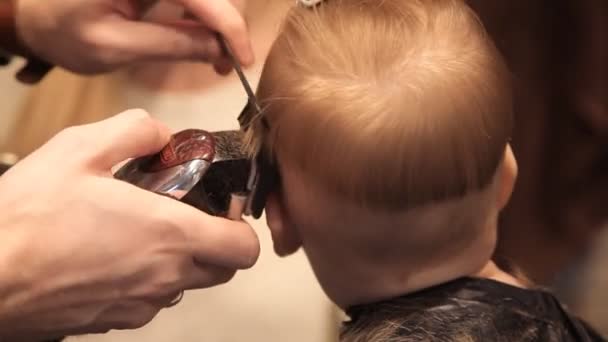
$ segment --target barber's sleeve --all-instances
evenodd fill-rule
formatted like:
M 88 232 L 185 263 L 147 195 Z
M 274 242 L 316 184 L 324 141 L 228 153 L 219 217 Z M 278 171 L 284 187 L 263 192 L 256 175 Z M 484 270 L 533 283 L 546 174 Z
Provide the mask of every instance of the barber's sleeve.
M 9 169 L 15 164 L 18 162 L 19 158 L 15 154 L 9 153 L 0 153 L 0 176 L 2 176 Z
M 36 56 L 26 47 L 19 40 L 16 30 L 14 0 L 0 0 L 0 66 L 9 64 L 14 55 L 20 56 L 26 59 L 27 62 L 23 69 L 18 72 L 16 76 L 19 81 L 29 84 L 37 83 L 52 69 L 52 65 L 40 59 Z
M 6 172 L 10 167 L 10 165 L 8 165 L 0 163 L 0 176 Z

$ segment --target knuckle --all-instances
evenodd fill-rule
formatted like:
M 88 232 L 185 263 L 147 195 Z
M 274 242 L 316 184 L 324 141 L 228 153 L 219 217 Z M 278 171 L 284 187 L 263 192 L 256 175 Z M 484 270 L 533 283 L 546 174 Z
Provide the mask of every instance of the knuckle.
M 81 147 L 89 145 L 90 140 L 89 136 L 86 131 L 86 127 L 80 126 L 72 126 L 62 130 L 58 133 L 55 136 L 52 140 L 56 143 L 60 144 L 68 152 L 74 150 L 74 148 L 78 147 L 77 150 L 82 150 Z
M 179 214 L 173 210 L 173 206 L 170 207 L 165 205 L 168 200 L 172 205 L 174 200 L 175 199 L 167 197 L 158 197 L 163 202 L 159 202 L 159 206 L 157 211 L 151 215 L 152 222 L 156 236 L 159 241 L 188 241 L 189 237 L 185 230 Z
M 139 108 L 133 108 L 135 109 L 130 109 L 124 112 L 123 114 L 128 116 L 133 120 L 142 120 L 140 121 L 148 120 L 152 120 L 151 116 L 150 115 L 146 110 Z
M 124 115 L 125 123 L 124 128 L 129 132 L 138 132 L 138 136 L 153 136 L 160 135 L 161 130 L 161 126 L 160 122 L 156 120 L 146 111 L 142 109 L 132 109 L 122 113 Z
M 132 127 L 135 127 L 140 130 L 153 131 L 158 130 L 159 124 L 148 112 L 142 109 L 133 109 L 124 113 L 129 116 L 129 122 Z
M 157 299 L 166 297 L 176 293 L 181 289 L 185 281 L 190 275 L 192 264 L 192 258 L 180 257 L 177 259 L 171 258 L 171 260 L 166 259 L 158 263 L 155 267 L 154 275 L 148 280 L 143 295 L 147 300 L 153 301 Z M 161 247 L 164 248 L 174 249 L 174 247 Z
M 99 41 L 99 30 L 97 25 L 92 25 L 81 25 L 79 29 L 76 32 L 77 38 L 83 43 L 87 45 L 87 47 L 97 46 L 100 42 Z
M 184 275 L 177 271 L 167 271 L 162 278 L 157 281 L 150 287 L 149 298 L 159 298 L 168 296 L 173 293 L 179 290 L 180 286 L 183 282 Z
M 65 128 L 60 131 L 56 134 L 55 139 L 67 140 L 71 140 L 75 138 L 80 136 L 79 131 L 80 131 L 80 127 L 76 126 L 71 126 L 66 128 Z

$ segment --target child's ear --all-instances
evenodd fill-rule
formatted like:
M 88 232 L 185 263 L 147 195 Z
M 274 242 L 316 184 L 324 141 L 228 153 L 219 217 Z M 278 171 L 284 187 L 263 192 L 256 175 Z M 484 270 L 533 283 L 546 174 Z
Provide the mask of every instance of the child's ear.
M 279 195 L 275 193 L 271 193 L 269 196 L 265 206 L 267 223 L 271 232 L 275 253 L 280 256 L 286 256 L 295 253 L 302 245 L 301 239 L 294 226 L 288 216 Z
M 510 145 L 507 145 L 504 156 L 504 159 L 502 165 L 499 196 L 498 201 L 499 208 L 502 210 L 508 203 L 511 197 L 516 182 L 518 171 L 518 166 Z

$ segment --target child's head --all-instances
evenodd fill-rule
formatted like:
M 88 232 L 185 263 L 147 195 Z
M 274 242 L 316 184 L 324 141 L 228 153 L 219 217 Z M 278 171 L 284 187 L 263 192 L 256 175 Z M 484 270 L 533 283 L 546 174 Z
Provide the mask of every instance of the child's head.
M 508 73 L 502 60 L 474 13 L 460 0 L 328 0 L 315 8 L 296 7 L 289 14 L 269 56 L 257 92 L 268 128 L 257 121 L 253 124 L 253 144 L 268 151 L 277 164 L 281 177 L 280 190 L 268 201 L 267 215 L 277 251 L 282 254 L 292 252 L 302 244 L 325 291 L 338 305 L 345 306 L 384 298 L 478 271 L 489 259 L 495 246 L 497 214 L 508 201 L 515 177 L 515 163 L 508 146 L 512 123 Z

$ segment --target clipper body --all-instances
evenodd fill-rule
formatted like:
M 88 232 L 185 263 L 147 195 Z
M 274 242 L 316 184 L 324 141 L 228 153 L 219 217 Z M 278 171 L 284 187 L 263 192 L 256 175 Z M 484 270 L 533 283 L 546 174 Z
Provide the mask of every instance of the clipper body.
M 167 196 L 191 205 L 212 215 L 226 217 L 237 220 L 244 214 L 249 214 L 247 210 L 250 196 L 254 186 L 249 182 L 253 172 L 252 163 L 242 151 L 242 131 L 209 132 L 202 130 L 190 129 L 175 134 L 168 145 L 160 152 L 153 155 L 131 160 L 116 172 L 114 177 L 150 191 Z

